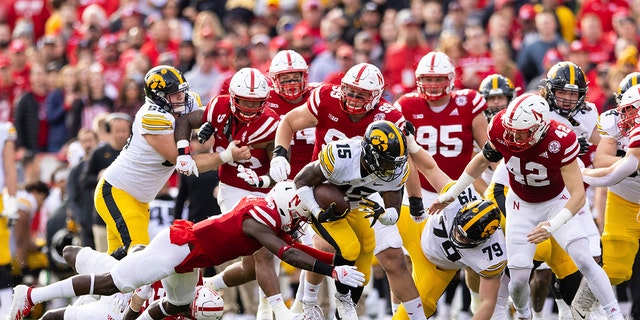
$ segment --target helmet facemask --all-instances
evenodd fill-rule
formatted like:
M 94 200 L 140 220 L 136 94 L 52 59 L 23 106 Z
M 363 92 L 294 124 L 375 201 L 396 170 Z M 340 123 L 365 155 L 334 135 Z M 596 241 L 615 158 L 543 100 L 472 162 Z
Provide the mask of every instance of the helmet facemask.
M 272 79 L 274 89 L 278 94 L 286 99 L 291 100 L 295 100 L 301 97 L 305 92 L 307 88 L 308 78 L 308 73 L 304 70 L 294 70 L 292 71 L 288 71 L 275 74 Z
M 505 127 L 503 138 L 507 144 L 509 148 L 513 151 L 519 152 L 527 149 L 535 145 L 537 141 L 535 137 L 535 133 L 539 128 L 539 124 L 534 126 L 526 129 L 518 129 Z
M 616 110 L 619 116 L 617 124 L 623 136 L 628 136 L 631 129 L 639 123 L 640 123 L 640 119 L 638 116 L 638 108 L 640 104 L 640 101 L 636 101 L 637 105 L 633 104 L 629 104 L 620 106 L 618 106 Z
M 341 107 L 346 113 L 353 114 L 362 114 L 372 110 L 379 100 L 380 99 L 379 92 L 370 91 L 350 85 L 351 84 L 342 83 L 341 90 Z
M 235 117 L 239 120 L 243 122 L 248 123 L 252 122 L 258 119 L 262 114 L 265 106 L 266 98 L 252 98 L 238 97 L 231 93 L 231 109 Z
M 500 111 L 507 108 L 508 104 L 511 99 L 512 98 L 508 96 L 503 94 L 497 94 L 491 95 L 485 98 L 487 102 L 487 107 L 484 111 L 484 114 L 488 121 L 489 121 Z
M 388 182 L 395 180 L 404 174 L 404 167 L 407 161 L 407 155 L 394 157 L 388 153 L 382 152 L 376 149 L 370 144 L 364 141 L 363 142 L 363 160 L 369 171 L 373 173 L 382 180 Z
M 566 118 L 573 117 L 580 109 L 584 104 L 586 93 L 586 89 L 582 94 L 577 87 L 570 89 L 566 89 L 567 85 L 566 84 L 565 89 L 560 89 L 556 88 L 549 92 L 549 100 L 554 101 L 551 105 L 553 110 L 557 112 L 562 116 Z
M 422 97 L 429 101 L 435 101 L 440 99 L 446 96 L 450 93 L 451 89 L 451 79 L 446 75 L 422 75 L 417 79 L 416 83 L 418 90 Z

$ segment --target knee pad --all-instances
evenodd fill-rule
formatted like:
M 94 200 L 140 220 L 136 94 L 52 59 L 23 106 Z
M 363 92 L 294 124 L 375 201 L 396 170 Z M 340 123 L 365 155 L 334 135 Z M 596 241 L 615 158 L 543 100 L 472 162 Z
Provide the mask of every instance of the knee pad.
M 602 236 L 603 254 L 602 260 L 603 262 L 603 268 L 607 274 L 613 286 L 630 279 L 635 256 L 638 250 L 638 240 L 626 235 L 618 235 L 606 234 Z

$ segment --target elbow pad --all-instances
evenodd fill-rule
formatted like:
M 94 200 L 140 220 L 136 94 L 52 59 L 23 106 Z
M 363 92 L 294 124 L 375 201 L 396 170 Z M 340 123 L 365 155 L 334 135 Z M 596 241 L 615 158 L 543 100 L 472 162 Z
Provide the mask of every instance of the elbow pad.
M 496 162 L 500 161 L 503 157 L 501 153 L 496 150 L 492 148 L 489 142 L 486 142 L 484 146 L 482 151 L 483 155 L 488 161 L 492 162 Z

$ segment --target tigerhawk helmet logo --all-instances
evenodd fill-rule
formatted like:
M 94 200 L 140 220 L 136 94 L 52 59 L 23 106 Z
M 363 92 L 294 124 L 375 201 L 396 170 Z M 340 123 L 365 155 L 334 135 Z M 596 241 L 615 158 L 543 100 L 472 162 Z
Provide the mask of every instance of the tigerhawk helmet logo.
M 388 137 L 387 135 L 384 131 L 377 129 L 376 129 L 372 131 L 371 138 L 371 143 L 373 147 L 380 151 L 387 151 L 387 150 L 389 146 L 389 140 L 395 138 L 395 133 L 389 133 Z

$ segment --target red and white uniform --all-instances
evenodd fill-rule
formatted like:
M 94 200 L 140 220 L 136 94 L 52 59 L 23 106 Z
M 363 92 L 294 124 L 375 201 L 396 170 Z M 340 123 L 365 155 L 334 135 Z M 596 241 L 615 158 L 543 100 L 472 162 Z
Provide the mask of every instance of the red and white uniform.
M 243 231 L 242 224 L 245 219 L 253 219 L 269 227 L 281 238 L 290 245 L 317 257 L 320 252 L 296 243 L 292 238 L 281 230 L 281 219 L 274 204 L 260 197 L 243 197 L 229 214 L 215 216 L 195 224 L 184 220 L 176 220 L 171 227 L 160 232 L 144 250 L 128 255 L 110 270 L 114 283 L 120 291 L 127 292 L 162 279 L 166 290 L 167 300 L 173 304 L 184 305 L 191 303 L 195 297 L 195 288 L 200 277 L 197 268 L 214 266 L 242 256 L 249 255 L 262 248 L 262 244 L 254 238 L 246 235 Z M 323 261 L 330 263 L 333 257 L 322 256 Z
M 489 125 L 488 138 L 495 147 L 504 157 L 504 162 L 509 174 L 509 182 L 510 190 L 507 195 L 505 205 L 507 213 L 506 228 L 507 258 L 509 267 L 519 269 L 533 267 L 532 261 L 536 246 L 527 241 L 527 235 L 541 222 L 550 220 L 563 208 L 570 196 L 563 179 L 560 168 L 576 160 L 579 150 L 576 134 L 568 127 L 554 120 L 551 121 L 547 132 L 537 144 L 520 152 L 514 152 L 509 149 L 503 139 L 505 130 L 502 124 L 502 119 L 505 115 L 506 110 L 502 110 L 494 117 Z M 552 235 L 565 250 L 568 244 L 580 238 L 586 238 L 583 229 L 583 225 L 580 219 L 571 218 Z
M 450 177 L 459 177 L 466 165 L 472 159 L 474 147 L 474 140 L 472 126 L 473 119 L 484 111 L 486 107 L 486 101 L 476 90 L 453 90 L 448 104 L 443 107 L 433 107 L 417 93 L 410 93 L 402 96 L 395 103 L 396 108 L 400 109 L 406 120 L 413 123 L 416 131 L 415 136 L 416 142 L 432 156 L 440 168 Z M 434 193 L 440 192 L 432 187 L 424 176 L 420 175 L 421 186 L 424 190 Z
M 313 160 L 317 159 L 317 155 L 326 144 L 332 141 L 348 138 L 362 137 L 364 134 L 368 125 L 374 121 L 383 120 L 390 121 L 401 127 L 405 120 L 400 111 L 382 97 L 377 106 L 366 114 L 364 118 L 357 122 L 353 122 L 345 111 L 341 108 L 340 87 L 328 84 L 323 84 L 313 91 L 307 102 L 307 106 L 310 112 L 317 118 L 315 146 L 313 153 Z
M 290 147 L 290 157 L 289 162 L 291 166 L 291 170 L 290 177 L 294 177 L 305 165 L 311 162 L 315 141 L 315 128 L 307 128 L 295 132 Z M 290 103 L 279 95 L 272 89 L 266 103 L 267 106 L 275 111 L 281 117 L 293 109 L 305 103 L 310 95 L 312 90 L 320 84 L 313 83 L 317 85 L 309 84 L 308 89 L 302 96 L 304 98 L 298 103 Z
M 239 147 L 261 145 L 261 147 L 251 147 L 251 158 L 247 160 L 241 160 L 221 165 L 218 172 L 220 181 L 220 193 L 218 197 L 220 206 L 223 213 L 227 213 L 240 198 L 248 194 L 259 196 L 264 196 L 267 189 L 252 187 L 242 179 L 237 177 L 237 165 L 241 165 L 254 171 L 260 176 L 268 174 L 270 158 L 263 145 L 274 140 L 280 116 L 270 108 L 264 108 L 262 115 L 253 122 L 245 123 L 238 120 L 231 112 L 230 95 L 220 95 L 211 99 L 204 112 L 202 122 L 210 122 L 214 130 L 213 138 L 215 138 L 214 151 L 221 152 L 225 150 L 231 141 L 240 140 Z

